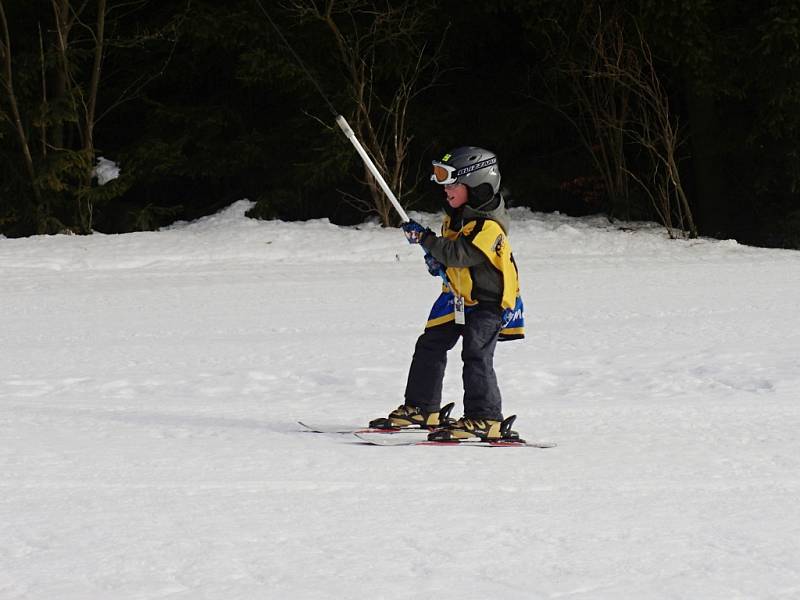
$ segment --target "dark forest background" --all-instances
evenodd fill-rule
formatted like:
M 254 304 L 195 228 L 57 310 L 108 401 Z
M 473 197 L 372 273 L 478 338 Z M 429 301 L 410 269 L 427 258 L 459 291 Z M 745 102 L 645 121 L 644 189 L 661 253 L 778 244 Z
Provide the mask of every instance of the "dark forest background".
M 481 145 L 498 153 L 506 196 L 512 205 L 576 215 L 602 213 L 613 219 L 660 220 L 674 236 L 708 235 L 768 246 L 800 248 L 800 1 L 668 0 L 592 1 L 534 0 L 494 1 L 262 0 L 264 6 L 335 106 L 349 120 L 407 209 L 438 209 L 442 193 L 428 182 L 430 161 L 456 145 Z M 0 0 L 0 233 L 9 236 L 64 232 L 123 232 L 150 229 L 212 213 L 242 197 L 257 201 L 251 216 L 291 220 L 324 217 L 348 225 L 373 217 L 393 225 L 395 218 L 334 121 L 333 114 L 253 0 Z M 121 177 L 101 187 L 91 173 L 99 155 L 119 163 Z

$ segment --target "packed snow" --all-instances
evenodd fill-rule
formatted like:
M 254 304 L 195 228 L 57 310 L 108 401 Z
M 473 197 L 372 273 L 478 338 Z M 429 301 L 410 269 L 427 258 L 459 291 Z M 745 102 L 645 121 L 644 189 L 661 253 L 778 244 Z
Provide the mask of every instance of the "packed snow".
M 254 221 L 243 216 L 250 203 L 242 200 L 218 215 L 151 233 L 0 239 L 0 598 L 76 600 L 326 598 L 676 599 L 800 598 L 800 254 L 713 240 L 669 240 L 661 227 L 513 211 L 512 241 L 526 301 L 528 338 L 499 345 L 495 359 L 507 414 L 515 414 L 522 437 L 559 443 L 556 448 L 377 447 L 360 444 L 352 436 L 303 433 L 296 422 L 363 424 L 401 404 L 409 358 L 440 284 L 427 274 L 419 248 L 407 245 L 400 231 L 370 224 L 343 228 L 322 220 L 297 223 Z M 447 370 L 445 399 L 460 404 L 460 360 L 456 349 Z M 412 217 L 434 227 L 439 215 L 412 213 Z
M 97 158 L 97 164 L 92 171 L 92 177 L 98 179 L 98 185 L 102 186 L 120 177 L 120 168 L 116 163 L 101 156 Z

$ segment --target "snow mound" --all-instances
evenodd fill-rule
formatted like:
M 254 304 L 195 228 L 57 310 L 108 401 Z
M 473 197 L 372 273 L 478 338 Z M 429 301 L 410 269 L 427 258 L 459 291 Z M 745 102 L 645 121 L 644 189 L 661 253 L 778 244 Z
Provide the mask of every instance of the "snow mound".
M 116 179 L 120 176 L 120 169 L 118 165 L 112 161 L 101 156 L 97 158 L 97 163 L 92 172 L 92 178 L 96 178 L 98 181 L 98 185 L 102 186 Z

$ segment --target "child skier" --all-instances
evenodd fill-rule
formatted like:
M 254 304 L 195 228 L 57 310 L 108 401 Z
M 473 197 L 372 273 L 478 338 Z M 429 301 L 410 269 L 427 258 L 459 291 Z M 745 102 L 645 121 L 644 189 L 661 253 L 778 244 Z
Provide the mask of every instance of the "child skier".
M 515 432 L 501 430 L 502 417 L 501 397 L 493 365 L 494 352 L 497 340 L 523 338 L 523 311 L 519 291 L 518 272 L 508 239 L 509 219 L 500 190 L 500 175 L 496 156 L 490 151 L 476 147 L 459 147 L 433 163 L 432 180 L 443 187 L 445 196 L 445 212 L 440 237 L 413 220 L 402 225 L 409 243 L 420 244 L 426 251 L 425 259 L 429 272 L 436 277 L 446 273 L 447 282 L 432 309 L 424 332 L 417 341 L 408 376 L 404 403 L 386 417 L 371 421 L 370 427 L 387 428 L 421 427 L 434 430 L 428 439 L 440 441 L 458 441 L 468 439 L 492 440 L 516 436 Z M 448 351 L 454 347 L 459 338 L 463 339 L 461 356 L 463 361 L 464 417 L 455 421 L 448 417 L 452 404 L 441 407 L 442 386 Z

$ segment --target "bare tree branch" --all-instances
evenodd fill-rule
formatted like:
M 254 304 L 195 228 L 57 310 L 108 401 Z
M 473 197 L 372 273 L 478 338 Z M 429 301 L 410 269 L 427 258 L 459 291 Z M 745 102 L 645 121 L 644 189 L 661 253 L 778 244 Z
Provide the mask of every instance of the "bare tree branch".
M 678 152 L 682 144 L 682 130 L 671 112 L 668 97 L 659 79 L 651 50 L 641 30 L 637 26 L 635 41 L 628 43 L 622 14 L 603 15 L 600 2 L 586 0 L 579 28 L 583 33 L 583 46 L 570 54 L 580 57 L 567 60 L 559 68 L 568 83 L 572 104 L 563 105 L 556 90 L 549 88 L 551 106 L 573 125 L 595 164 L 610 200 L 610 215 L 614 215 L 618 206 L 629 206 L 629 181 L 635 182 L 650 200 L 656 214 L 672 236 L 675 228 L 673 217 L 677 219 L 678 227 L 694 238 L 697 234 L 688 199 L 680 179 Z M 628 152 L 632 149 L 642 150 L 647 163 L 637 173 L 628 164 Z M 570 40 L 569 36 L 562 30 L 563 39 Z
M 403 189 L 406 178 L 408 157 L 413 136 L 409 131 L 408 115 L 410 105 L 419 94 L 437 84 L 443 72 L 439 65 L 446 29 L 439 44 L 432 47 L 417 41 L 424 30 L 424 17 L 427 9 L 419 9 L 408 2 L 384 2 L 376 0 L 288 0 L 281 6 L 299 21 L 321 23 L 329 33 L 339 62 L 344 70 L 351 107 L 348 120 L 389 185 L 402 200 L 408 192 Z M 396 219 L 392 206 L 366 167 L 363 178 L 373 200 L 369 212 L 377 213 L 383 224 L 389 224 Z M 379 80 L 388 65 L 381 53 L 383 48 L 393 48 L 401 57 L 394 66 L 392 89 L 387 94 L 385 81 Z M 365 206 L 349 198 L 347 203 L 361 207 Z

